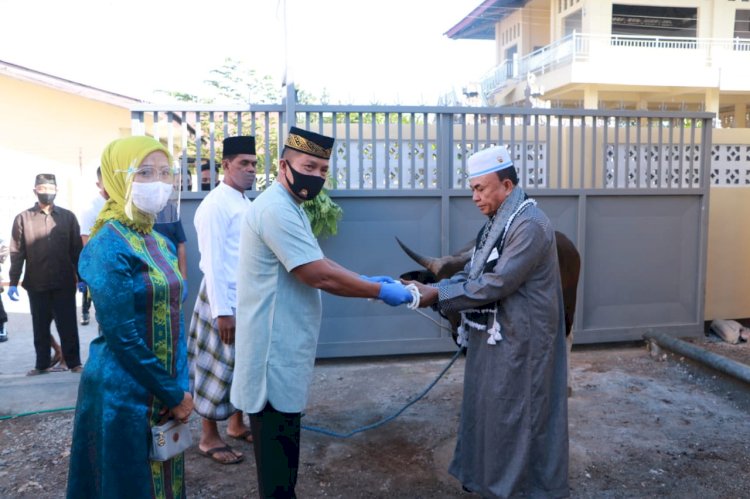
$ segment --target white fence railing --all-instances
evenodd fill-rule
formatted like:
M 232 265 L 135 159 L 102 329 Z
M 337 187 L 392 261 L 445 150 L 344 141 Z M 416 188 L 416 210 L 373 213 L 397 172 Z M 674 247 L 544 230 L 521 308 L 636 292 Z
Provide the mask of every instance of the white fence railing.
M 336 143 L 331 160 L 331 188 L 350 191 L 467 189 L 466 160 L 472 153 L 495 144 L 506 144 L 513 158 L 523 187 L 549 190 L 579 188 L 622 189 L 668 189 L 705 187 L 710 180 L 704 167 L 710 162 L 709 151 L 702 146 L 709 144 L 713 115 L 706 113 L 688 113 L 504 108 L 300 105 L 290 99 L 284 104 L 239 106 L 229 109 L 194 104 L 166 108 L 145 104 L 132 111 L 133 133 L 151 135 L 164 141 L 180 161 L 186 178 L 184 187 L 188 191 L 200 189 L 197 180 L 190 186 L 186 179 L 197 174 L 197 166 L 206 163 L 214 176 L 222 138 L 244 133 L 255 134 L 259 159 L 259 188 L 270 184 L 275 175 L 276 164 L 288 126 L 296 125 L 335 137 Z
M 615 50 L 620 54 L 622 49 L 634 49 L 641 50 L 638 54 L 641 58 L 647 56 L 642 50 L 653 50 L 653 57 L 661 59 L 670 56 L 663 51 L 671 51 L 674 55 L 679 52 L 706 66 L 720 66 L 726 62 L 725 54 L 736 52 L 745 53 L 750 52 L 750 40 L 737 38 L 733 39 L 637 36 L 633 35 L 605 35 L 573 33 L 546 46 L 536 50 L 515 61 L 506 60 L 485 74 L 481 81 L 481 86 L 484 97 L 488 98 L 508 85 L 515 84 L 529 74 L 540 75 L 579 60 L 590 60 L 594 52 L 600 57 L 616 57 Z

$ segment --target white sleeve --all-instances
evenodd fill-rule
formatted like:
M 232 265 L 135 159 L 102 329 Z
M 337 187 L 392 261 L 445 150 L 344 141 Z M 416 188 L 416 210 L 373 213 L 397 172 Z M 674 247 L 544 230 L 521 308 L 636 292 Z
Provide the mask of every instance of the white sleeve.
M 78 218 L 80 229 L 80 235 L 85 236 L 89 235 L 105 202 L 97 193 L 97 198 L 91 201 L 87 207 L 81 212 Z
M 233 316 L 233 305 L 229 299 L 229 284 L 225 270 L 224 260 L 224 247 L 230 222 L 226 212 L 216 203 L 211 203 L 200 207 L 199 213 L 196 213 L 195 221 L 200 257 L 200 268 L 204 275 L 207 295 L 213 320 L 220 316 Z
M 89 235 L 94 224 L 98 213 L 93 213 L 93 209 L 90 205 L 89 207 L 80 213 L 79 219 L 80 231 L 80 235 L 85 236 Z

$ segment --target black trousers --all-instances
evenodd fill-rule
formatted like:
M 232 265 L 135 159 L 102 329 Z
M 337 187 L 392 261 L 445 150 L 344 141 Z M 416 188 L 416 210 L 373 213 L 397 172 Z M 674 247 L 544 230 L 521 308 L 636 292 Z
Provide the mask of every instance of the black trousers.
M 82 314 L 87 314 L 89 313 L 92 301 L 90 291 L 87 286 L 85 293 L 84 291 L 82 294 Z
M 2 294 L 0 294 L 0 325 L 6 323 L 8 320 L 7 314 L 4 308 L 4 307 L 2 299 Z
M 283 413 L 278 411 L 268 403 L 260 413 L 249 414 L 253 439 L 253 444 L 258 478 L 259 494 L 260 498 L 289 499 L 296 499 L 295 490 L 299 464 L 301 413 Z
M 70 369 L 81 365 L 79 341 L 76 312 L 75 288 L 68 290 L 28 291 L 29 298 L 36 355 L 36 369 L 42 370 L 49 368 L 51 361 L 50 349 L 51 345 L 51 323 L 54 318 L 60 338 L 63 358 Z

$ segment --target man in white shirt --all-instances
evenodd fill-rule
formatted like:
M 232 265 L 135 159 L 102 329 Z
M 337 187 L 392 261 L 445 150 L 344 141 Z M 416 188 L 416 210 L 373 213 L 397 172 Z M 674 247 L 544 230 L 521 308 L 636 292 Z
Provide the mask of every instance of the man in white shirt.
M 244 460 L 244 455 L 228 446 L 218 432 L 217 422 L 228 419 L 227 434 L 231 437 L 252 442 L 251 432 L 244 422 L 243 414 L 229 402 L 229 392 L 233 377 L 236 298 L 236 275 L 239 256 L 240 224 L 243 215 L 250 205 L 250 200 L 243 193 L 254 184 L 257 161 L 254 136 L 237 136 L 224 139 L 222 163 L 223 181 L 206 196 L 197 209 L 194 220 L 200 255 L 200 268 L 204 275 L 201 283 L 190 326 L 188 348 L 191 388 L 195 404 L 195 411 L 202 416 L 202 431 L 198 446 L 200 453 L 222 464 L 233 464 Z
M 94 198 L 83 212 L 79 215 L 80 229 L 80 233 L 83 246 L 87 244 L 90 232 L 93 227 L 100 212 L 109 196 L 103 186 L 100 167 L 98 167 L 96 172 L 97 178 L 96 184 L 100 194 Z M 83 294 L 82 303 L 82 311 L 80 325 L 88 325 L 90 321 L 90 317 L 91 297 L 87 285 L 83 280 L 78 281 L 78 290 Z

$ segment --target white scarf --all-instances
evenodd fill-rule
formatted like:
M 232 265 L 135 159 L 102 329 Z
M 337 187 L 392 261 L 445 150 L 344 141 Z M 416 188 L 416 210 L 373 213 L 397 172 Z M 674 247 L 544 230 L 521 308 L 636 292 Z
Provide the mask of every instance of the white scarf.
M 473 280 L 479 278 L 484 271 L 487 262 L 496 252 L 498 259 L 503 249 L 509 228 L 516 216 L 529 206 L 536 205 L 536 201 L 527 197 L 520 186 L 515 186 L 509 195 L 495 214 L 489 219 L 482 232 L 478 245 L 475 249 L 472 257 L 468 279 Z M 466 325 L 481 331 L 487 331 L 488 335 L 487 343 L 493 345 L 502 340 L 501 326 L 497 318 L 497 302 L 492 308 L 476 309 L 469 309 L 461 312 L 461 323 L 458 329 L 458 344 L 465 347 L 468 342 L 468 334 L 465 327 Z M 492 315 L 492 326 L 488 329 L 486 325 L 470 320 L 467 314 L 479 314 Z

